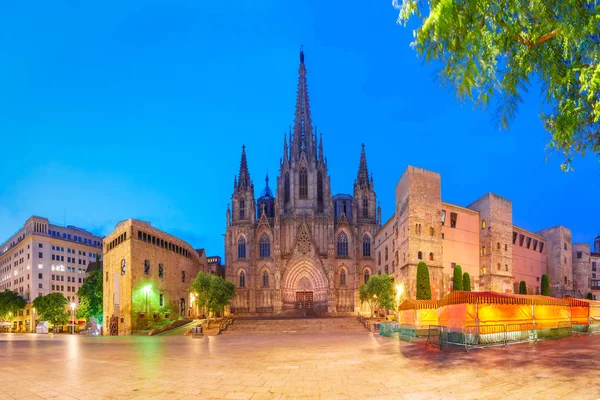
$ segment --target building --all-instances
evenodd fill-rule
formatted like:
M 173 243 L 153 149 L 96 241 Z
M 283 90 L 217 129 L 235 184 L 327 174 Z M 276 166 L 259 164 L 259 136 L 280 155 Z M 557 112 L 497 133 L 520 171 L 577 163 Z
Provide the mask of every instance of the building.
M 208 258 L 207 256 L 208 269 L 208 273 L 216 275 L 225 278 L 225 268 L 223 264 L 222 266 L 221 257 L 219 256 L 209 256 Z
M 0 246 L 0 291 L 8 289 L 19 293 L 27 302 L 27 307 L 12 318 L 14 331 L 30 331 L 35 328 L 35 321 L 39 318 L 34 313 L 31 304 L 36 297 L 59 291 L 71 302 L 78 303 L 77 293 L 85 278 L 89 264 L 96 261 L 96 256 L 102 254 L 102 238 L 75 226 L 63 226 L 51 223 L 47 218 L 32 216 L 16 233 Z
M 405 298 L 416 298 L 416 266 L 422 261 L 428 264 L 433 298 L 438 299 L 448 294 L 453 288 L 453 268 L 459 264 L 464 272 L 468 272 L 471 278 L 471 289 L 475 291 L 491 291 L 503 293 L 518 293 L 520 281 L 525 281 L 528 294 L 539 294 L 541 290 L 541 276 L 548 273 L 552 296 L 586 297 L 590 292 L 597 293 L 600 281 L 595 274 L 599 262 L 600 254 L 591 252 L 588 244 L 572 243 L 572 233 L 567 227 L 560 226 L 544 229 L 534 233 L 514 225 L 512 221 L 512 202 L 493 193 L 487 194 L 465 207 L 441 201 L 441 176 L 436 173 L 408 165 L 396 187 L 396 211 L 376 235 L 377 273 L 388 273 L 388 254 L 394 254 L 389 273 L 393 275 L 395 282 L 403 287 Z M 600 237 L 595 240 L 596 250 L 600 247 Z M 382 252 L 384 261 L 381 269 Z
M 173 236 L 152 227 L 150 223 L 133 219 L 128 219 L 117 224 L 115 230 L 105 237 L 103 264 L 105 279 L 103 288 L 104 302 L 104 335 L 127 335 L 135 330 L 147 328 L 152 322 L 167 318 L 190 317 L 195 315 L 194 298 L 189 292 L 191 282 L 200 271 L 207 271 L 208 262 L 204 251 L 194 249 L 187 243 Z
M 373 241 L 380 227 L 380 211 L 377 205 L 373 177 L 369 175 L 364 145 L 360 153 L 359 166 L 352 194 L 332 194 L 322 137 L 313 126 L 308 93 L 304 55 L 301 50 L 294 125 L 288 137 L 284 135 L 280 169 L 275 194 L 270 189 L 268 175 L 265 180 L 265 186 L 259 198 L 255 200 L 254 189 L 247 163 L 246 149 L 243 145 L 239 173 L 234 179 L 233 192 L 226 214 L 225 257 L 226 278 L 237 285 L 236 295 L 231 305 L 231 312 L 238 314 L 255 313 L 269 315 L 296 308 L 308 308 L 332 312 L 348 312 L 356 310 L 360 304 L 358 296 L 359 285 L 374 272 Z

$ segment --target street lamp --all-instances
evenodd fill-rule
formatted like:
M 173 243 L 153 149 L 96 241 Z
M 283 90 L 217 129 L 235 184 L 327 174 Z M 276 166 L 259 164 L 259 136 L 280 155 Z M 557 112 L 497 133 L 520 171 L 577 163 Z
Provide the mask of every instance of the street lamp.
M 12 325 L 13 327 L 12 318 L 12 312 L 10 312 L 8 313 L 10 322 L 9 332 L 12 332 Z
M 34 333 L 36 332 L 35 319 L 35 315 L 36 311 L 35 307 L 32 307 L 32 333 Z
M 150 291 L 152 287 L 151 285 L 148 285 L 144 287 L 143 290 L 145 294 L 146 306 L 146 318 L 148 318 L 148 294 Z
M 75 325 L 74 324 L 74 312 L 76 304 L 73 301 L 70 305 L 71 309 L 71 313 L 72 327 L 72 334 L 74 334 Z

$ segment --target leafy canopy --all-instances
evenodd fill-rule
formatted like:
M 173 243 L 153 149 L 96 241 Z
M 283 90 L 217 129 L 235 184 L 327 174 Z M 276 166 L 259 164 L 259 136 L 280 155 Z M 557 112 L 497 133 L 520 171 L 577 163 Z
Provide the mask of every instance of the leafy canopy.
M 37 297 L 33 302 L 33 307 L 35 307 L 41 321 L 48 321 L 54 325 L 63 325 L 67 323 L 69 318 L 69 312 L 67 309 L 68 301 L 62 293 L 56 292 L 43 296 Z
M 361 285 L 359 292 L 359 296 L 361 303 L 368 302 L 372 316 L 375 311 L 382 308 L 391 309 L 395 308 L 395 302 L 396 290 L 394 286 L 392 276 L 387 274 L 377 275 L 370 276 L 366 284 Z
M 17 293 L 11 290 L 6 289 L 2 292 L 0 292 L 0 317 L 5 318 L 9 316 L 9 312 L 13 317 L 21 310 L 26 307 L 26 300 Z
M 398 22 L 405 25 L 415 15 L 422 23 L 414 32 L 415 40 L 413 46 L 419 55 L 427 61 L 439 61 L 442 65 L 440 76 L 442 82 L 455 87 L 459 98 L 472 100 L 485 107 L 493 98 L 497 98 L 499 122 L 502 127 L 507 128 L 532 80 L 536 79 L 541 83 L 543 100 L 541 118 L 551 138 L 547 148 L 564 153 L 563 171 L 570 170 L 573 157 L 590 151 L 599 156 L 600 149 L 600 4 L 597 0 L 561 1 L 533 0 L 529 1 L 509 0 L 393 0 L 393 4 L 399 11 Z
M 191 283 L 190 292 L 195 294 L 198 306 L 208 315 L 210 312 L 215 313 L 222 312 L 235 295 L 236 288 L 234 284 L 216 275 L 208 274 L 200 272 Z
M 77 310 L 77 318 L 84 318 L 89 321 L 90 317 L 92 317 L 101 324 L 103 315 L 103 272 L 102 267 L 89 272 L 77 294 L 80 300 L 79 306 Z M 99 265 L 98 255 L 96 261 Z

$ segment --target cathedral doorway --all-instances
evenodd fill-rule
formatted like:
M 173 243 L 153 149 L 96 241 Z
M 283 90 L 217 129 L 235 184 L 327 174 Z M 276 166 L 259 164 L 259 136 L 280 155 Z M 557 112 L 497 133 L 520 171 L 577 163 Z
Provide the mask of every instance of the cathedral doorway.
M 313 307 L 313 292 L 311 291 L 299 291 L 297 292 L 296 293 L 296 299 L 295 308 L 301 310 L 311 310 Z

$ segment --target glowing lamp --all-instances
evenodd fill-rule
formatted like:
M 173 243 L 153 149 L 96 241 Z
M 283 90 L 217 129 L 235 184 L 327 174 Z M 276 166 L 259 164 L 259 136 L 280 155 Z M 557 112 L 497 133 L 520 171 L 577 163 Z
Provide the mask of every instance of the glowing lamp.
M 146 293 L 146 294 L 151 291 L 152 286 L 150 285 L 148 285 L 143 288 L 144 293 Z
M 74 310 L 76 305 L 74 304 L 76 303 L 71 303 L 70 306 L 72 310 Z

